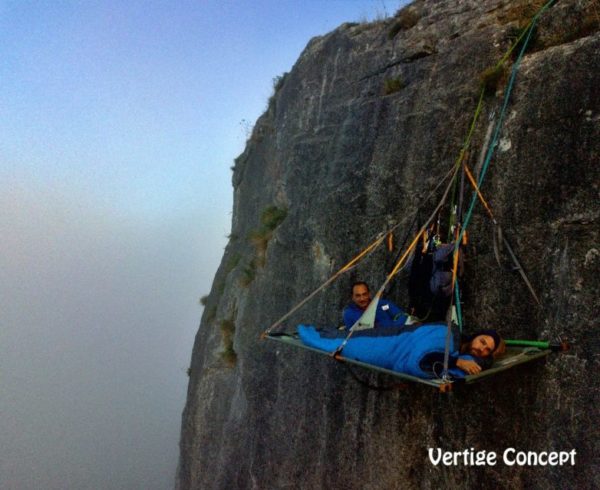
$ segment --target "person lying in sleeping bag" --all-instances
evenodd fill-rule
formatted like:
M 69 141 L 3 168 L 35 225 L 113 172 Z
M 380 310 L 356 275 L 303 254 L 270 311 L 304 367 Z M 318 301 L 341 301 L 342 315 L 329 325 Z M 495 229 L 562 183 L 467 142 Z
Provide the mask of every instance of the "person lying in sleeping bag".
M 344 309 L 342 314 L 344 323 L 346 330 L 350 330 L 352 326 L 356 323 L 365 311 L 371 302 L 371 296 L 367 282 L 359 281 L 353 284 L 351 289 L 352 301 Z M 382 298 L 378 302 L 375 320 L 375 327 L 381 327 L 400 326 L 405 324 L 408 316 L 403 310 L 390 301 Z
M 447 328 L 446 324 L 440 323 L 410 325 L 357 331 L 350 337 L 342 352 L 342 356 L 395 371 L 418 377 L 431 379 L 442 376 Z M 470 374 L 476 374 L 491 366 L 494 356 L 501 354 L 505 350 L 504 342 L 495 330 L 482 330 L 471 336 L 461 338 L 457 328 L 452 328 L 450 343 L 449 374 L 457 379 Z M 318 330 L 312 325 L 299 325 L 297 330 L 300 338 L 305 345 L 332 353 L 342 344 L 348 333 L 337 330 Z

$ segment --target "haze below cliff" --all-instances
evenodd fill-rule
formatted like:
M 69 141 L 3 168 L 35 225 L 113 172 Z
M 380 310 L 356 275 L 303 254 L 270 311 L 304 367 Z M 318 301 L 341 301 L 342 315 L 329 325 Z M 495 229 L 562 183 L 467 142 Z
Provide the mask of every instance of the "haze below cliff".
M 97 2 L 0 2 L 0 148 L 0 465 L 0 486 L 3 490 L 124 489 L 162 490 L 172 488 L 177 462 L 177 445 L 192 345 L 202 307 L 198 300 L 208 291 L 230 231 L 231 219 L 230 165 L 245 144 L 247 129 L 265 108 L 274 77 L 289 69 L 310 37 L 327 32 L 345 21 L 375 17 L 380 6 L 368 1 L 330 2 L 328 7 L 317 1 L 187 2 L 102 0 Z

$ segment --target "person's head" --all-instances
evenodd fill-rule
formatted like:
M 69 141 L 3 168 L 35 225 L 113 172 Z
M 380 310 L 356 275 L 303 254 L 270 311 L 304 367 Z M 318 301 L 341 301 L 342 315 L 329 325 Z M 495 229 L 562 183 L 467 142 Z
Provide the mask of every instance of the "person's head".
M 352 286 L 352 300 L 358 307 L 365 310 L 371 301 L 370 292 L 367 283 L 360 281 L 356 281 Z
M 504 352 L 505 346 L 504 342 L 495 330 L 482 330 L 473 335 L 466 346 L 466 352 L 474 356 L 482 358 L 486 358 L 491 356 L 494 357 Z

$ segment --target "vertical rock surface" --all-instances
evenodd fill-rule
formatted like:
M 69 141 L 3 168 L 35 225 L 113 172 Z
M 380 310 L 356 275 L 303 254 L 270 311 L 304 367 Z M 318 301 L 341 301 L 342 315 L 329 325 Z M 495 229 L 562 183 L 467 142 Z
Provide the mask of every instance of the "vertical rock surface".
M 286 488 L 369 489 L 426 488 L 600 488 L 598 412 L 599 396 L 599 271 L 600 42 L 597 1 L 566 0 L 555 3 L 540 19 L 517 76 L 495 152 L 482 189 L 538 292 L 543 307 L 536 307 L 518 274 L 495 263 L 491 224 L 476 206 L 467 250 L 463 308 L 467 327 L 495 326 L 508 338 L 555 338 L 560 335 L 576 340 L 571 350 L 444 396 L 418 385 L 401 390 L 373 391 L 356 382 L 344 367 L 323 356 L 258 339 L 262 331 L 337 270 L 382 230 L 398 223 L 397 242 L 409 233 L 416 208 L 422 207 L 422 220 L 434 209 L 435 200 L 423 201 L 456 160 L 477 104 L 481 73 L 499 60 L 543 2 L 487 0 L 418 0 L 389 20 L 366 24 L 345 24 L 330 34 L 311 40 L 290 73 L 279 79 L 267 110 L 257 121 L 244 153 L 236 159 L 233 173 L 234 205 L 231 237 L 213 284 L 194 345 L 187 401 L 182 420 L 177 489 Z M 300 321 L 322 325 L 338 324 L 351 282 L 359 276 L 374 285 L 382 283 L 396 255 L 380 250 L 307 304 L 285 324 L 290 331 Z M 577 450 L 575 466 L 433 465 L 427 455 L 428 447 L 456 451 L 468 449 L 502 452 L 509 447 L 527 451 Z M 499 118 L 507 76 L 502 77 L 495 92 L 486 96 L 467 159 L 476 169 L 489 127 Z M 406 277 L 398 277 L 387 297 L 406 305 Z M 387 384 L 392 380 L 367 372 L 359 373 L 372 383 Z

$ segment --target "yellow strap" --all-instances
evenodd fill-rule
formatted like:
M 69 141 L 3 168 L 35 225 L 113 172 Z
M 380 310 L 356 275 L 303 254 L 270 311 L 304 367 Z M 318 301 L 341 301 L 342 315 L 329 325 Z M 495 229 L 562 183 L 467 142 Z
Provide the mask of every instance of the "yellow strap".
M 324 288 L 336 280 L 341 275 L 352 268 L 355 264 L 381 244 L 385 238 L 385 234 L 382 234 L 373 242 L 369 245 L 346 264 L 326 281 L 317 288 L 284 315 L 276 321 L 268 328 L 263 333 L 261 336 L 263 339 L 276 327 L 298 310 Z
M 401 257 L 397 262 L 394 268 L 390 273 L 387 278 L 386 283 L 398 272 L 404 263 L 405 260 L 410 253 L 414 248 L 419 239 L 423 235 L 424 231 L 422 228 L 417 234 L 407 249 Z
M 494 217 L 490 207 L 484 198 L 482 194 L 479 189 L 479 187 L 474 178 L 467 164 L 465 162 L 463 165 L 466 174 L 470 182 L 477 194 L 477 195 L 487 211 L 490 217 L 494 221 Z
M 451 292 L 454 293 L 454 289 L 456 281 L 458 264 L 459 252 L 460 248 L 457 243 L 457 241 L 460 235 L 460 225 L 457 225 L 455 231 L 455 240 L 454 238 L 455 248 L 453 254 L 453 268 L 452 275 Z M 453 298 L 453 293 L 452 296 Z
M 351 268 L 366 255 L 369 253 L 380 244 L 381 244 L 385 237 L 384 235 L 378 238 L 364 249 L 339 270 L 334 276 L 336 276 L 344 272 L 345 272 Z

